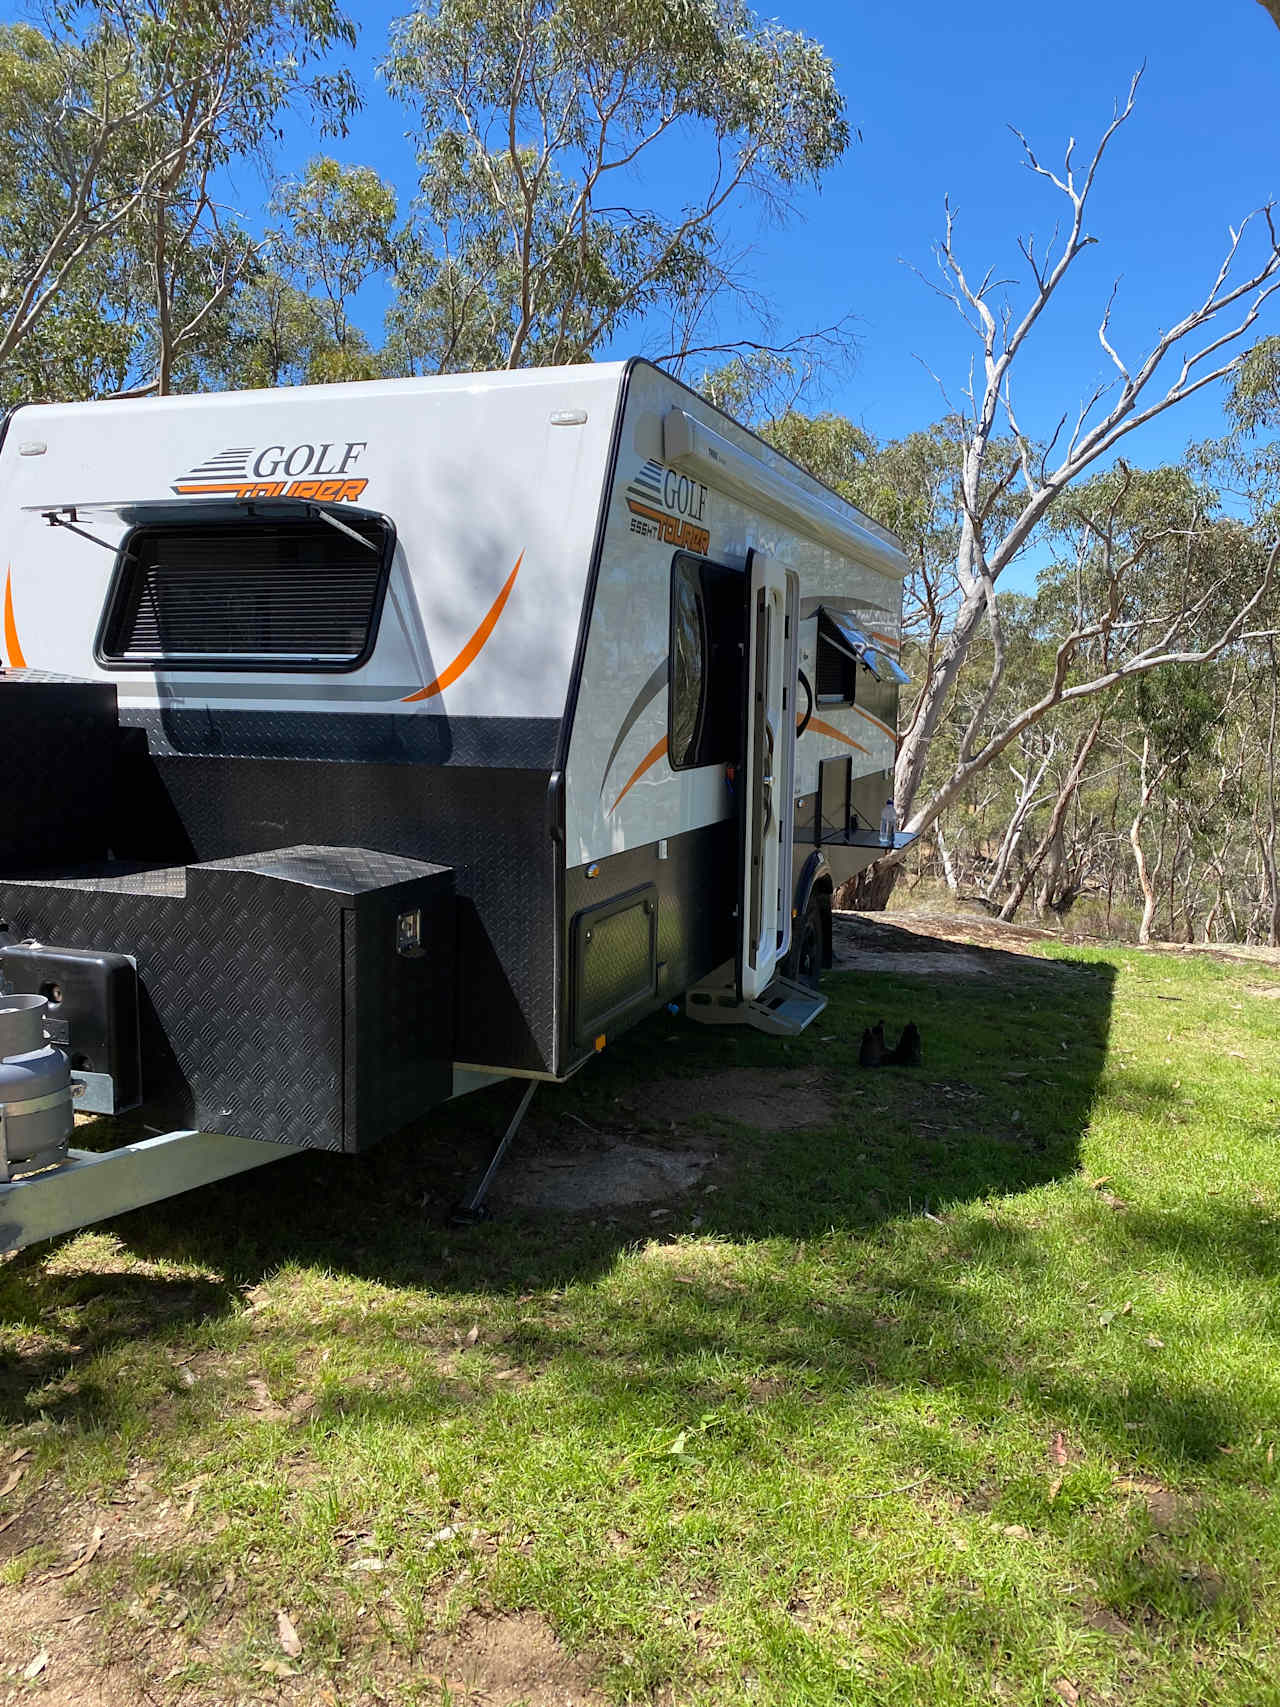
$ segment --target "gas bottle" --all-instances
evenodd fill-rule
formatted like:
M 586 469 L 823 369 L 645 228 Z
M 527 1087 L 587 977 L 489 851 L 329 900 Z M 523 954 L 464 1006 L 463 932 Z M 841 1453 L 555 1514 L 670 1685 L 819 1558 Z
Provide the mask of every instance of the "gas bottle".
M 49 1165 L 64 1158 L 74 1126 L 70 1065 L 66 1054 L 48 1041 L 44 1026 L 47 998 L 33 994 L 0 995 L 0 1178 L 8 1179 L 16 1171 Z

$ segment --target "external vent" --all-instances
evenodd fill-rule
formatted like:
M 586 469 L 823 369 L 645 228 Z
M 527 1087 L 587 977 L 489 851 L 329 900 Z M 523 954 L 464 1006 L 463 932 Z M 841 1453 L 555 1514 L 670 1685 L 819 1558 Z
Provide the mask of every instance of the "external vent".
M 101 663 L 128 668 L 338 671 L 359 667 L 373 649 L 394 539 L 388 522 L 365 514 L 335 518 L 315 510 L 295 517 L 204 519 L 197 523 L 137 527 L 124 542 L 97 651 Z

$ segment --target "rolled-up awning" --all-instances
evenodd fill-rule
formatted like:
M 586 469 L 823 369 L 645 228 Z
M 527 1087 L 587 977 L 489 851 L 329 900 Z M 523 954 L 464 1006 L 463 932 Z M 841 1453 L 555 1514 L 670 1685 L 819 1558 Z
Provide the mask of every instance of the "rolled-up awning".
M 825 606 L 819 606 L 819 633 L 840 651 L 862 664 L 879 680 L 891 680 L 901 685 L 909 683 L 910 678 L 888 651 L 877 643 L 857 625 L 850 613 Z

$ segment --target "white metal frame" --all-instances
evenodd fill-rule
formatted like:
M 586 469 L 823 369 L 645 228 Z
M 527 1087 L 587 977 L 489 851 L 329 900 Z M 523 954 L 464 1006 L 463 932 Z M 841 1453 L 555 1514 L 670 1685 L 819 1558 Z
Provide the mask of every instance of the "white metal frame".
M 292 1156 L 313 1153 L 300 1147 L 194 1131 L 176 1131 L 97 1153 L 72 1148 L 59 1164 L 0 1185 L 0 1254 L 6 1254 L 184 1192 Z M 506 1080 L 509 1073 L 454 1069 L 452 1099 Z
M 9 1252 L 302 1152 L 299 1148 L 225 1135 L 175 1131 L 101 1153 L 72 1149 L 66 1161 L 46 1171 L 28 1175 L 0 1187 L 0 1252 Z

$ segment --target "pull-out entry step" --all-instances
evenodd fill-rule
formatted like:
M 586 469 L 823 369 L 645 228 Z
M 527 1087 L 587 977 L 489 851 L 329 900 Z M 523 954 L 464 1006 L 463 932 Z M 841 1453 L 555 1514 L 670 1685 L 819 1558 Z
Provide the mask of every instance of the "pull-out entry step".
M 825 1009 L 828 999 L 812 988 L 779 974 L 758 997 L 743 999 L 738 994 L 732 976 L 723 982 L 709 981 L 689 991 L 686 1005 L 688 1017 L 701 1023 L 716 1025 L 745 1025 L 774 1036 L 795 1036 L 804 1031 Z

